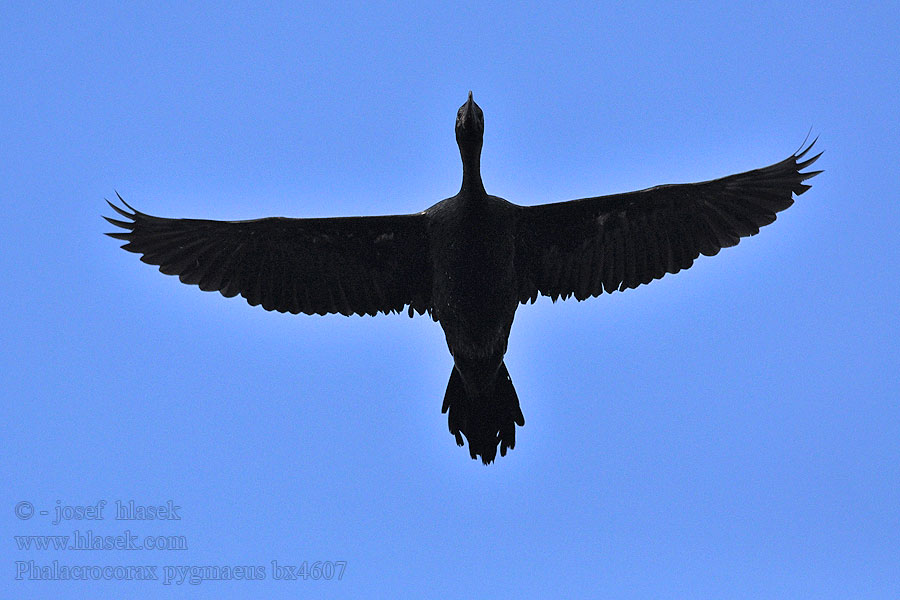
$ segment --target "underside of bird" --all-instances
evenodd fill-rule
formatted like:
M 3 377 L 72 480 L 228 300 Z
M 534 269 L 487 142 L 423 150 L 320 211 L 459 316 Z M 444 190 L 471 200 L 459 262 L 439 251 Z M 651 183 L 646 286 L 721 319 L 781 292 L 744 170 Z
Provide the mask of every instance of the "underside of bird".
M 109 203 L 125 220 L 106 219 L 123 230 L 108 235 L 127 242 L 121 247 L 183 282 L 230 297 L 240 295 L 251 305 L 285 313 L 368 315 L 396 312 L 438 315 L 459 312 L 452 293 L 440 294 L 442 287 L 476 273 L 485 281 L 485 298 L 501 284 L 504 311 L 488 329 L 511 324 L 516 305 L 544 297 L 581 300 L 636 287 L 690 267 L 701 254 L 711 256 L 768 226 L 810 186 L 804 182 L 822 171 L 803 171 L 821 155 L 804 158 L 816 140 L 780 162 L 765 167 L 698 183 L 664 185 L 638 191 L 523 207 L 485 194 L 480 172 L 484 119 L 471 94 L 457 114 L 456 134 L 463 163 L 463 184 L 458 195 L 417 214 L 334 218 L 269 218 L 241 221 L 160 218 L 135 210 L 119 197 L 125 208 Z M 518 398 L 502 358 L 506 348 L 505 336 L 488 374 L 489 384 L 467 385 L 468 372 L 451 346 L 455 362 L 442 404 L 450 430 L 459 445 L 468 440 L 470 456 L 487 464 L 515 446 L 515 427 L 525 425 Z M 478 247 L 468 259 L 459 251 L 470 247 L 483 220 L 465 218 L 493 202 L 504 214 L 493 226 L 506 232 L 501 245 Z M 472 300 L 464 309 L 484 310 Z M 466 264 L 467 272 L 454 271 L 456 264 Z

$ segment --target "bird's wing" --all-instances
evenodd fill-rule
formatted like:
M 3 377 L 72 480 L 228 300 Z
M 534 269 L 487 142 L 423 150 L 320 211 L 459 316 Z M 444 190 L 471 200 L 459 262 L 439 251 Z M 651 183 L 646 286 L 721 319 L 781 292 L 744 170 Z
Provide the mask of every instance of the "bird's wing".
M 131 212 L 110 203 L 112 208 L 128 220 L 105 219 L 128 231 L 107 234 L 127 242 L 121 248 L 140 254 L 143 262 L 159 266 L 161 273 L 178 276 L 183 283 L 197 285 L 204 291 L 218 291 L 226 298 L 241 294 L 252 305 L 282 312 L 315 314 L 338 313 L 346 315 L 400 312 L 408 305 L 411 317 L 413 309 L 421 314 L 430 308 L 430 279 L 427 258 L 427 220 L 423 214 L 387 216 L 296 219 L 279 217 L 244 221 L 225 221 L 159 218 L 137 211 L 119 198 Z
M 800 195 L 811 187 L 803 182 L 822 171 L 801 172 L 822 154 L 803 160 L 816 140 L 787 159 L 770 166 L 701 183 L 665 185 L 639 191 L 522 208 L 517 239 L 516 262 L 520 302 L 534 301 L 539 294 L 555 299 L 574 295 L 577 300 L 634 287 L 690 267 L 699 254 L 713 256 L 722 248 L 736 245 L 740 238 L 758 233 L 760 227 L 773 223 L 777 213 L 793 205 L 793 195 Z

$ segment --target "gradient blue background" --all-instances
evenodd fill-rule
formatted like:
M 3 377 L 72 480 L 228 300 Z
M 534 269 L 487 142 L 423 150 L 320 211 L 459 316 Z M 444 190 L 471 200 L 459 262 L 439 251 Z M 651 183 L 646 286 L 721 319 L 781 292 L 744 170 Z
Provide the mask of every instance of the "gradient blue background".
M 897 8 L 822 6 L 793 10 L 780 3 L 686 9 L 650 3 L 604 8 L 591 2 L 560 5 L 410 3 L 122 6 L 18 3 L 2 8 L 0 126 L 3 411 L 0 596 L 21 598 L 476 597 L 897 598 L 900 594 L 900 386 L 898 382 L 898 99 Z M 234 219 L 416 212 L 457 191 L 461 174 L 452 121 L 469 88 L 487 115 L 482 174 L 488 191 L 525 205 L 717 177 L 777 162 L 795 150 L 811 127 L 825 153 L 813 189 L 758 236 L 652 285 L 580 303 L 539 301 L 518 311 L 507 360 L 527 421 L 513 453 L 486 468 L 455 446 L 439 409 L 452 364 L 440 328 L 428 319 L 284 316 L 180 284 L 119 249 L 100 217 L 115 189 L 140 210 L 163 216 Z M 73 564 L 265 565 L 267 581 L 170 585 L 135 582 L 14 582 L 15 560 Z M 14 503 L 88 505 L 103 499 L 182 505 L 181 522 L 52 524 L 44 517 L 16 520 Z M 90 530 L 97 534 L 184 535 L 190 547 L 183 552 L 19 551 L 11 536 Z M 343 581 L 271 581 L 270 562 L 348 561 Z

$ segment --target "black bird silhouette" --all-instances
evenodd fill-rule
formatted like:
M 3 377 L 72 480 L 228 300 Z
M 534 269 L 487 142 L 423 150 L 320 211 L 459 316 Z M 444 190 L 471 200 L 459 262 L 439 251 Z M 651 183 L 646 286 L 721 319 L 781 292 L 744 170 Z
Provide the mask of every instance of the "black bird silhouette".
M 665 185 L 639 191 L 526 207 L 486 193 L 479 170 L 484 128 L 483 112 L 470 95 L 458 112 L 455 131 L 464 168 L 460 192 L 415 215 L 226 221 L 158 218 L 138 211 L 119 199 L 131 212 L 109 203 L 126 221 L 104 218 L 127 231 L 107 234 L 127 242 L 121 248 L 144 255 L 140 259 L 185 282 L 230 297 L 240 294 L 252 305 L 288 313 L 361 315 L 407 311 L 428 314 L 442 326 L 454 363 L 442 407 L 458 446 L 468 439 L 470 455 L 488 464 L 514 447 L 516 425 L 525 425 L 519 401 L 503 359 L 517 306 L 542 296 L 579 300 L 644 284 L 690 267 L 701 253 L 710 257 L 770 223 L 810 186 L 802 183 L 822 171 L 801 172 L 822 154 L 803 160 L 815 142 L 771 166 L 700 183 Z

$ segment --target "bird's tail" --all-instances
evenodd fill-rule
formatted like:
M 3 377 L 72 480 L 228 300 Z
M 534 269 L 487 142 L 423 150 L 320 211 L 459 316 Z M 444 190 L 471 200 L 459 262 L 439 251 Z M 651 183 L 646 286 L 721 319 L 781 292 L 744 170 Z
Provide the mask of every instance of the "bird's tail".
M 464 446 L 463 434 L 468 441 L 471 459 L 476 459 L 479 455 L 486 466 L 495 460 L 498 444 L 501 456 L 505 456 L 507 449 L 515 448 L 515 426 L 524 426 L 524 417 L 521 411 L 518 398 L 505 364 L 501 362 L 491 390 L 471 399 L 466 391 L 461 375 L 455 366 L 452 371 L 443 403 L 442 412 L 448 414 L 449 431 L 454 435 L 459 446 Z

